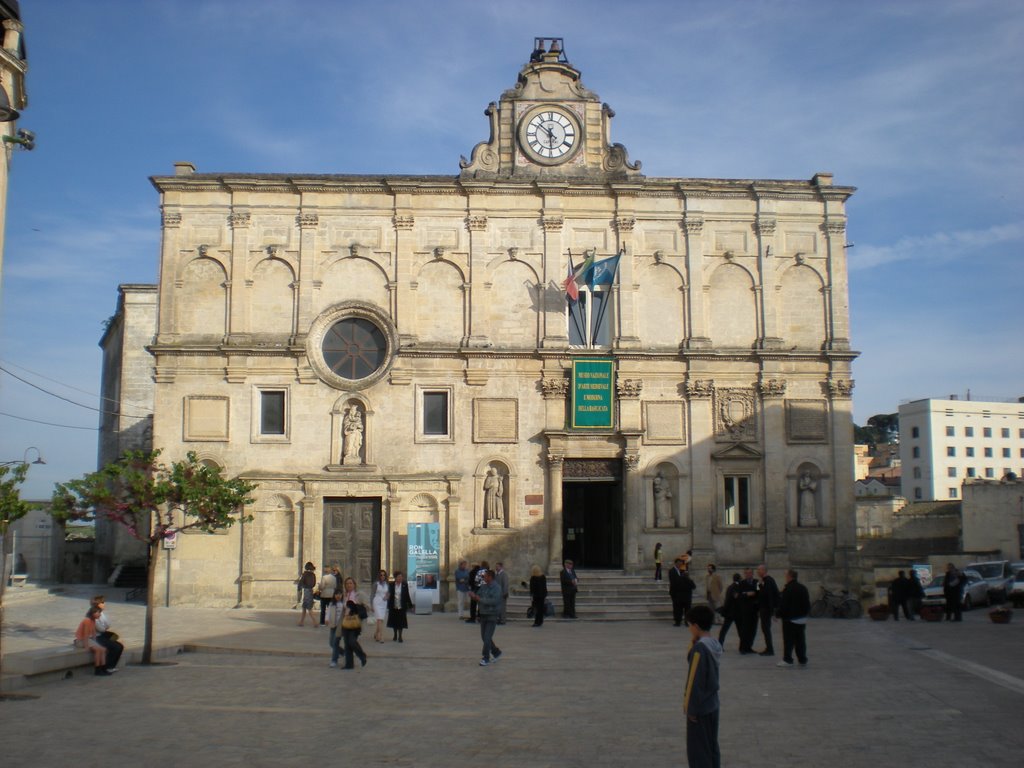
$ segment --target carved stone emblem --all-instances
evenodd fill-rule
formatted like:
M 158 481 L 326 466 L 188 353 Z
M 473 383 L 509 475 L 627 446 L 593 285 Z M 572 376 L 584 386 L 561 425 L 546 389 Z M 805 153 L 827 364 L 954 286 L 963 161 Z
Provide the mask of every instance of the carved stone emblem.
M 640 397 L 643 387 L 643 382 L 639 379 L 624 379 L 616 381 L 616 386 L 617 394 L 620 399 L 635 399 Z
M 755 441 L 757 437 L 756 428 L 754 395 L 752 391 L 747 389 L 716 389 L 714 394 L 715 400 L 715 433 L 717 438 L 736 442 L 745 441 Z
M 714 383 L 710 380 L 687 380 L 685 384 L 685 390 L 688 397 L 693 398 L 698 398 L 711 397 L 715 391 Z

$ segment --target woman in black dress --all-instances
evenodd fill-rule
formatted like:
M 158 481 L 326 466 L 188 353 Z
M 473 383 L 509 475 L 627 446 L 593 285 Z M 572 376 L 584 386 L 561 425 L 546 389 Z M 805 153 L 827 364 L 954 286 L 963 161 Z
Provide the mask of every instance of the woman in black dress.
M 401 571 L 395 571 L 393 581 L 389 586 L 387 626 L 393 630 L 393 641 L 403 642 L 402 631 L 408 627 L 407 610 L 413 607 L 408 586 Z
M 537 627 L 542 626 L 544 618 L 546 599 L 548 595 L 546 577 L 537 564 L 532 567 L 529 585 L 531 597 L 534 622 L 532 626 Z

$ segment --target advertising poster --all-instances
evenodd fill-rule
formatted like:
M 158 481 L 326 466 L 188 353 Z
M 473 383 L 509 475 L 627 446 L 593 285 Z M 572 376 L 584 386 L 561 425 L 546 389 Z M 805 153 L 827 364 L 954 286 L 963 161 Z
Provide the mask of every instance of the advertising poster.
M 409 523 L 407 529 L 407 572 L 410 591 L 414 593 L 419 590 L 431 590 L 433 604 L 440 604 L 440 523 Z

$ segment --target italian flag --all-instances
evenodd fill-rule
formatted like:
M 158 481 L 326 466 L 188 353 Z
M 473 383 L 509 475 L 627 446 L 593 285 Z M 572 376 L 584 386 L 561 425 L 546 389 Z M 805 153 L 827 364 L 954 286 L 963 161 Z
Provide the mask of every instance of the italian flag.
M 596 251 L 592 249 L 586 253 L 586 257 L 583 263 L 578 267 L 574 268 L 571 253 L 569 255 L 569 273 L 563 284 L 566 293 L 572 301 L 578 301 L 579 295 L 579 286 L 585 283 L 587 274 L 594 262 L 595 254 Z

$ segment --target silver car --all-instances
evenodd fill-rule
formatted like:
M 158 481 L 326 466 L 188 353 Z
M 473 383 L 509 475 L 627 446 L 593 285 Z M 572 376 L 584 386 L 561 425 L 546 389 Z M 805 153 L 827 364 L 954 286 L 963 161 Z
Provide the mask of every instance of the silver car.
M 962 587 L 962 607 L 967 610 L 975 606 L 986 605 L 989 601 L 988 584 L 977 571 L 965 570 L 963 574 L 965 578 Z M 944 606 L 945 602 L 943 587 L 944 574 L 935 577 L 924 589 L 923 605 L 931 605 Z
M 1024 567 L 1016 572 L 1009 597 L 1015 607 L 1024 607 Z
M 1005 602 L 1012 586 L 1014 575 L 1008 560 L 971 563 L 966 567 L 979 573 L 987 581 L 990 602 L 997 603 Z

